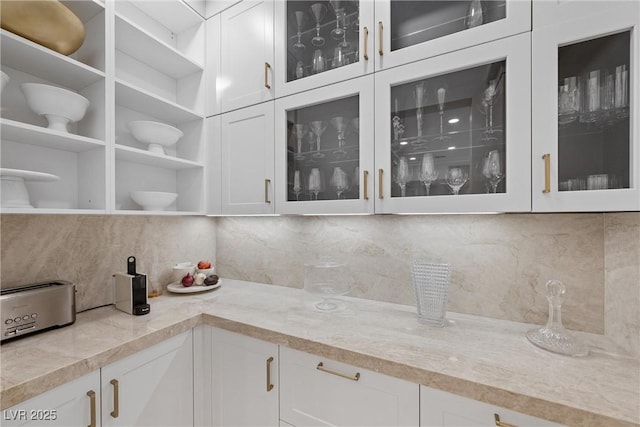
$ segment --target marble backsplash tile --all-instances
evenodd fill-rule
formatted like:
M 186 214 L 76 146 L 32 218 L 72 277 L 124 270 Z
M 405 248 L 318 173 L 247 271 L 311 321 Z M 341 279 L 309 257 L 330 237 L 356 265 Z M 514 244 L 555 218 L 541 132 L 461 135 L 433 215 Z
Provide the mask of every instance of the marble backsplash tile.
M 604 334 L 604 239 L 603 214 L 509 214 L 503 215 L 373 216 L 261 217 L 229 217 L 217 219 L 217 268 L 223 277 L 302 288 L 304 280 L 303 265 L 326 255 L 347 262 L 353 282 L 352 296 L 415 305 L 415 298 L 410 275 L 410 263 L 415 257 L 454 265 L 448 304 L 451 311 L 517 321 L 545 324 L 548 316 L 548 305 L 545 295 L 545 282 L 553 278 L 562 280 L 569 289 L 563 311 L 564 325 L 571 329 Z
M 137 260 L 137 270 L 148 274 L 150 288 L 159 289 L 172 281 L 172 264 L 184 261 L 196 262 L 200 259 L 215 260 L 215 222 L 207 217 L 68 215 L 2 215 L 0 219 L 0 274 L 2 288 L 55 279 L 67 280 L 75 283 L 77 288 L 77 311 L 113 302 L 113 273 L 126 271 L 126 258 L 132 254 Z

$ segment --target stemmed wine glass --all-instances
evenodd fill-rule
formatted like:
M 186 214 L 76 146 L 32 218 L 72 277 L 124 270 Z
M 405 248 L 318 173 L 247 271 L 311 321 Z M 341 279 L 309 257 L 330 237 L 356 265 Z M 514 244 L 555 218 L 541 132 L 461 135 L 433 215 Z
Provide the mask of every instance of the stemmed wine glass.
M 485 114 L 485 131 L 483 137 L 480 139 L 483 141 L 492 141 L 497 139 L 494 134 L 502 131 L 493 128 L 493 109 L 494 99 L 498 92 L 497 81 L 496 79 L 491 80 L 489 84 L 483 93 L 482 104 Z
M 296 201 L 299 201 L 299 197 L 302 191 L 302 185 L 301 181 L 300 172 L 299 170 L 295 170 L 294 173 L 294 178 L 293 191 L 296 197 Z
M 340 167 L 334 167 L 332 177 L 330 181 L 331 186 L 335 189 L 338 199 L 341 199 L 341 194 L 349 189 L 349 181 L 347 173 Z
M 302 153 L 302 140 L 306 133 L 306 126 L 303 124 L 294 124 L 293 128 L 293 132 L 297 139 L 297 153 L 293 156 L 297 160 L 303 160 L 304 156 Z
M 330 122 L 334 127 L 338 133 L 338 149 L 332 153 L 337 157 L 341 158 L 345 156 L 346 152 L 344 148 L 345 140 L 345 132 L 348 126 L 348 122 L 346 118 L 341 116 L 338 116 L 331 119 L 330 118 Z
M 406 196 L 406 185 L 410 180 L 410 172 L 408 163 L 406 157 L 402 156 L 399 160 L 396 176 L 396 183 L 400 186 L 401 192 L 401 196 L 404 197 Z
M 314 53 L 312 66 L 312 70 L 314 74 L 323 73 L 326 69 L 326 60 L 324 52 L 320 49 L 316 49 Z
M 438 173 L 435 168 L 433 155 L 430 153 L 428 153 L 423 155 L 421 167 L 420 174 L 419 178 L 425 187 L 427 196 L 431 195 L 430 194 L 430 187 L 432 183 L 438 178 Z
M 294 12 L 297 28 L 297 42 L 292 46 L 296 49 L 300 51 L 305 51 L 305 45 L 301 41 L 302 29 L 306 21 L 307 16 L 305 12 L 301 11 L 296 11 Z
M 327 9 L 325 5 L 321 3 L 315 3 L 310 6 L 312 14 L 316 21 L 316 35 L 312 38 L 311 43 L 315 46 L 319 47 L 325 45 L 325 39 L 320 36 L 320 23 L 324 17 L 327 11 Z
M 313 133 L 316 137 L 316 152 L 312 156 L 315 158 L 323 158 L 324 154 L 321 151 L 321 136 L 325 131 L 328 123 L 321 121 L 312 121 L 310 124 L 310 128 Z
M 497 187 L 502 180 L 504 179 L 505 175 L 502 168 L 500 156 L 499 152 L 496 150 L 492 150 L 484 160 L 483 167 L 483 175 L 487 180 L 491 187 L 492 193 L 497 193 Z
M 440 127 L 440 135 L 432 139 L 435 141 L 443 141 L 451 138 L 449 135 L 444 135 L 443 126 L 443 118 L 445 101 L 446 89 L 445 87 L 441 87 L 437 90 L 438 104 L 439 111 Z
M 310 174 L 308 182 L 308 188 L 310 192 L 315 196 L 315 200 L 318 200 L 318 194 L 324 191 L 324 185 L 323 178 L 321 172 L 319 168 L 312 168 Z
M 397 144 L 403 135 L 405 130 L 405 126 L 403 122 L 403 118 L 400 115 L 398 104 L 398 99 L 394 97 L 394 108 L 392 120 L 392 125 L 394 136 L 394 143 Z
M 342 39 L 345 32 L 345 30 L 341 24 L 341 21 L 344 21 L 345 14 L 344 9 L 342 6 L 342 0 L 329 0 L 329 3 L 334 11 L 336 18 L 336 27 L 330 33 L 333 39 L 338 40 Z
M 417 135 L 417 138 L 411 143 L 414 145 L 421 145 L 425 142 L 422 137 L 423 131 L 423 110 L 422 110 L 424 103 L 426 91 L 424 82 L 419 82 L 415 87 L 413 92 L 416 108 Z
M 461 188 L 465 185 L 468 180 L 468 174 L 458 167 L 448 169 L 446 176 L 446 180 L 454 195 L 458 195 Z

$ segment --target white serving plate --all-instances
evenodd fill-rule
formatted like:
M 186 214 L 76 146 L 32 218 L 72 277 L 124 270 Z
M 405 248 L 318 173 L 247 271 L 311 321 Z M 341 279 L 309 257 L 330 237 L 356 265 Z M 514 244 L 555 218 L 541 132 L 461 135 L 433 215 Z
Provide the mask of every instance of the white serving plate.
M 222 285 L 222 279 L 219 279 L 218 284 L 211 286 L 207 286 L 193 285 L 189 287 L 185 287 L 179 282 L 174 282 L 168 285 L 167 288 L 168 291 L 174 293 L 198 293 L 212 290 L 217 289 Z
M 25 181 L 56 181 L 60 179 L 58 176 L 46 173 L 33 171 L 5 168 L 0 168 L 0 191 L 2 194 L 0 205 L 4 208 L 33 208 L 30 202 L 28 191 L 25 185 Z
M 5 168 L 0 168 L 0 176 L 7 176 L 20 177 L 27 181 L 56 181 L 60 179 L 58 176 L 51 174 L 40 172 L 24 170 Z

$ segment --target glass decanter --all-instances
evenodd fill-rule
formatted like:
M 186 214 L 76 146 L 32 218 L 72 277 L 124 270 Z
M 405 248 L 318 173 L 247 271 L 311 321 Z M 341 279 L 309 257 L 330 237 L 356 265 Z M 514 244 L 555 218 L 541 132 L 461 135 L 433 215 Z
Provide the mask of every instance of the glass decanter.
M 553 352 L 572 356 L 581 357 L 588 355 L 589 351 L 587 347 L 580 341 L 571 335 L 563 326 L 561 315 L 561 306 L 564 299 L 566 288 L 562 282 L 558 280 L 551 280 L 546 283 L 547 297 L 549 304 L 549 317 L 546 326 L 541 328 L 528 331 L 526 335 L 529 341 L 535 345 L 546 350 Z

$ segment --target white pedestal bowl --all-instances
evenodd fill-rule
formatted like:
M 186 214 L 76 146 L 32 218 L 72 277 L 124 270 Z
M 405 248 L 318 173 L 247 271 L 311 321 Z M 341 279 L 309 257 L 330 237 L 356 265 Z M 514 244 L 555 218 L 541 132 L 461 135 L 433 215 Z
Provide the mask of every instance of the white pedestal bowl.
M 177 193 L 149 191 L 133 191 L 130 195 L 133 201 L 139 205 L 145 210 L 163 211 L 173 203 L 177 198 Z
M 159 154 L 165 154 L 164 147 L 170 146 L 177 143 L 179 139 L 183 136 L 183 132 L 179 129 L 163 123 L 151 121 L 132 121 L 128 123 L 128 128 L 135 139 L 142 143 L 149 144 L 148 151 Z
M 20 86 L 27 101 L 29 108 L 36 114 L 45 116 L 48 121 L 48 128 L 57 130 L 63 132 L 68 132 L 67 125 L 71 122 L 79 122 L 85 115 L 90 103 L 88 99 L 77 93 L 69 90 L 49 85 L 33 83 L 25 83 Z

